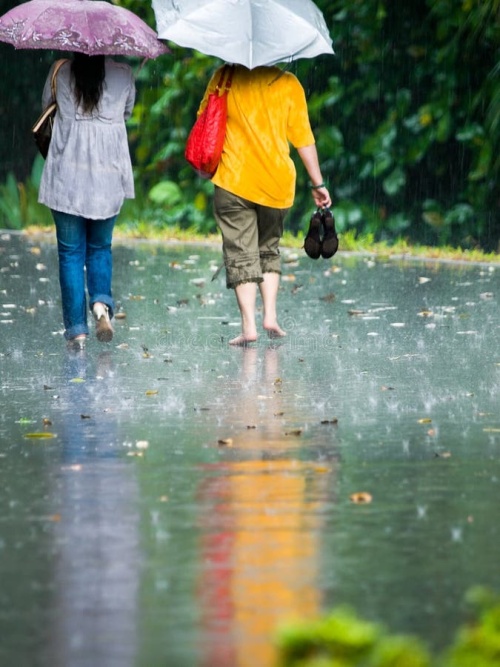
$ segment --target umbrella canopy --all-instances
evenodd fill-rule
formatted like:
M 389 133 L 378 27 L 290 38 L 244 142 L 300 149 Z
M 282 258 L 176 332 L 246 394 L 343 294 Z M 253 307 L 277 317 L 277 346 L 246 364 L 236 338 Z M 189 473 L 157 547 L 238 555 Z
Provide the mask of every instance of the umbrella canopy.
M 149 26 L 131 11 L 102 0 L 31 0 L 15 7 L 0 17 L 0 41 L 7 42 L 19 49 L 43 49 L 79 52 L 91 55 L 122 55 L 154 58 L 169 51 Z
M 227 62 L 242 64 L 251 69 L 260 65 L 271 65 L 299 58 L 311 58 L 323 53 L 333 53 L 332 42 L 323 15 L 312 0 L 152 0 L 159 37 L 222 59 Z

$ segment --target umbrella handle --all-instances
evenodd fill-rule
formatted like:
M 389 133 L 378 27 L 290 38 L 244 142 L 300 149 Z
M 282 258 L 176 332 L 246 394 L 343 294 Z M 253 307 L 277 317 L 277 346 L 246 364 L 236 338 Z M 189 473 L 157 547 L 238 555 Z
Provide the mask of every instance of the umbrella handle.
M 137 77 L 144 66 L 148 59 L 146 56 L 141 62 L 136 71 L 135 75 L 136 79 Z

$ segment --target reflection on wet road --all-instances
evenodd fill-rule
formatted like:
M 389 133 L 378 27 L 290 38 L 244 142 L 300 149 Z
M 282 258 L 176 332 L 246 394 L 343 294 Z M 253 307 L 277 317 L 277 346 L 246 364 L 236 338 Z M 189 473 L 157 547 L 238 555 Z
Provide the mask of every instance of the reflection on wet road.
M 466 589 L 477 582 L 499 588 L 496 516 L 500 437 L 499 277 L 493 267 L 410 263 L 343 256 L 321 263 L 285 250 L 280 306 L 287 337 L 274 345 L 262 337 L 256 346 L 241 350 L 227 345 L 239 322 L 232 293 L 225 291 L 223 275 L 211 280 L 221 256 L 218 247 L 142 244 L 116 245 L 114 291 L 120 313 L 112 345 L 91 340 L 84 353 L 67 353 L 62 339 L 55 247 L 50 241 L 4 234 L 0 240 L 0 507 L 0 664 L 39 665 L 217 667 L 274 666 L 276 659 L 273 637 L 277 626 L 292 617 L 313 617 L 340 603 L 350 603 L 360 614 L 385 622 L 391 630 L 418 634 L 435 647 L 448 642 L 462 616 L 460 603 Z M 353 493 L 370 493 L 371 503 L 352 503 Z

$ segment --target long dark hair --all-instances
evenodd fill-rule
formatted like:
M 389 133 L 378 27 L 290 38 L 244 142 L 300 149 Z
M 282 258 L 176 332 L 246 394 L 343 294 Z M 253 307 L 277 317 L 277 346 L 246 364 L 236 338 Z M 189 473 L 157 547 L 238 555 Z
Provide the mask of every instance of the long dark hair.
M 77 105 L 82 104 L 85 113 L 91 113 L 97 107 L 102 94 L 105 75 L 105 55 L 99 55 L 90 56 L 82 53 L 75 53 L 71 66 L 71 70 L 75 83 L 75 94 Z

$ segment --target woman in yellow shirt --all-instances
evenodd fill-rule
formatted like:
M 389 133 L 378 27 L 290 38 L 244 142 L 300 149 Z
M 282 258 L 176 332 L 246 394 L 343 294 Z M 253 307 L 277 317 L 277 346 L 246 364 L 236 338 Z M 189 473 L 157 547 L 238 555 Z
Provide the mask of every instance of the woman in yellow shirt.
M 212 181 L 215 185 L 214 200 L 214 213 L 223 238 L 223 253 L 226 272 L 227 288 L 234 288 L 241 317 L 241 334 L 229 341 L 231 345 L 246 345 L 258 339 L 255 316 L 257 284 L 263 301 L 263 326 L 270 338 L 282 337 L 286 335 L 278 324 L 276 307 L 281 270 L 279 245 L 283 232 L 284 219 L 294 200 L 296 177 L 295 167 L 290 155 L 290 144 L 296 148 L 311 180 L 313 200 L 318 208 L 331 207 L 330 195 L 323 182 L 313 134 L 311 130 L 304 90 L 295 76 L 276 67 L 258 67 L 252 70 L 236 64 L 232 69 L 232 83 L 228 98 L 228 114 L 226 135 L 222 157 Z M 221 75 L 220 68 L 212 77 L 200 106 L 199 113 L 205 108 L 210 93 L 214 92 Z

